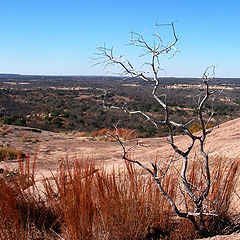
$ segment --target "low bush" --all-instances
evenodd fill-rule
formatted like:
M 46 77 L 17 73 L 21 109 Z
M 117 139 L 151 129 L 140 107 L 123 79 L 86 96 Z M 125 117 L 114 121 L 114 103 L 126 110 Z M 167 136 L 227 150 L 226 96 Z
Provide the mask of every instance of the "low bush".
M 15 148 L 5 147 L 5 148 L 1 146 L 0 147 L 0 161 L 11 160 L 19 158 L 25 158 L 26 156 L 22 151 L 14 149 Z

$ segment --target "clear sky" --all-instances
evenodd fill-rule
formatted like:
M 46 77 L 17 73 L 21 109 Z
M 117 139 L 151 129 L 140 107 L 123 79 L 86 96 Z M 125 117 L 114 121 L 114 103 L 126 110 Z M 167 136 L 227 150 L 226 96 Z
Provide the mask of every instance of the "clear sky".
M 189 77 L 200 77 L 205 68 L 210 65 L 217 65 L 216 77 L 240 77 L 240 0 L 124 0 L 120 1 L 100 0 L 13 0 L 0 0 L 0 73 L 42 74 L 65 75 L 101 75 L 107 72 L 99 66 L 93 68 L 91 58 L 95 56 L 96 48 L 105 44 L 109 47 L 113 46 L 134 62 L 138 61 L 134 55 L 136 48 L 131 51 L 124 44 L 128 42 L 127 32 L 134 30 L 140 32 L 145 32 L 148 36 L 152 33 L 156 20 L 160 23 L 166 23 L 177 20 L 176 31 L 179 38 L 178 46 L 181 52 L 170 60 L 163 59 L 162 66 L 166 71 L 162 76 Z

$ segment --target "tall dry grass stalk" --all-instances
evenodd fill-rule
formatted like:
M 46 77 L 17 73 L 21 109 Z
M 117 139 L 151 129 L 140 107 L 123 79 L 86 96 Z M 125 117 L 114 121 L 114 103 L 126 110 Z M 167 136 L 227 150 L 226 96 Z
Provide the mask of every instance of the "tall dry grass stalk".
M 212 160 L 213 163 L 211 167 L 211 182 L 212 180 L 210 191 L 208 197 L 203 201 L 204 207 L 204 211 L 206 214 L 204 218 L 205 224 L 207 229 L 212 236 L 218 234 L 222 234 L 229 233 L 234 230 L 232 218 L 234 214 L 230 208 L 231 203 L 239 174 L 239 160 L 232 160 L 224 158 L 218 157 Z M 203 173 L 203 166 L 200 159 L 195 159 L 192 163 L 192 165 L 188 174 L 188 179 L 192 187 L 196 194 L 200 194 L 205 187 L 204 183 L 205 181 L 205 176 Z M 191 201 L 186 194 L 185 198 L 186 198 L 189 211 L 193 211 L 195 207 L 192 201 Z
M 67 160 L 61 162 L 58 175 L 53 176 L 53 180 L 47 179 L 43 180 L 45 196 L 41 197 L 38 193 L 39 189 L 35 180 L 35 170 L 36 158 L 31 164 L 29 157 L 26 162 L 19 162 L 19 176 L 9 181 L 1 180 L 0 195 L 0 239 L 87 239 L 119 240 L 132 239 L 153 239 L 192 239 L 198 235 L 189 221 L 177 218 L 168 202 L 162 195 L 153 181 L 147 176 L 138 171 L 132 164 L 127 162 L 125 171 L 118 169 L 108 173 L 103 167 L 99 168 L 89 161 L 77 161 L 72 165 Z M 238 171 L 238 162 L 229 162 L 226 158 L 214 161 L 212 175 L 214 180 L 206 205 L 208 211 L 217 215 L 206 216 L 205 223 L 208 229 L 214 234 L 221 233 L 227 226 L 231 227 L 231 219 L 229 215 L 229 208 L 236 178 Z M 181 193 L 179 193 L 178 174 L 168 174 L 162 181 L 162 186 L 175 201 L 181 203 Z M 194 161 L 188 174 L 188 178 L 193 187 L 201 189 L 204 181 L 200 178 L 201 166 L 198 161 Z M 32 184 L 31 191 L 26 188 Z
M 114 171 L 110 174 L 103 172 L 97 174 L 97 205 L 100 210 L 98 215 L 100 221 L 103 225 L 103 229 L 107 234 L 106 239 L 145 239 L 150 229 L 154 232 L 157 228 L 162 235 L 167 234 L 167 233 L 171 224 L 171 212 L 168 211 L 168 204 L 149 178 L 138 174 L 134 166 L 126 162 L 127 172 L 116 172 Z M 168 184 L 168 191 L 172 196 L 172 185 Z
M 17 173 L 6 178 L 1 178 L 0 185 L 0 239 L 12 240 L 15 239 L 53 239 L 48 232 L 51 228 L 60 230 L 59 223 L 57 227 L 56 226 L 57 215 L 45 204 L 41 198 L 38 198 L 38 192 L 35 180 L 35 175 L 36 157 L 31 163 L 29 156 L 24 160 L 20 158 Z M 33 190 L 29 191 L 30 186 Z

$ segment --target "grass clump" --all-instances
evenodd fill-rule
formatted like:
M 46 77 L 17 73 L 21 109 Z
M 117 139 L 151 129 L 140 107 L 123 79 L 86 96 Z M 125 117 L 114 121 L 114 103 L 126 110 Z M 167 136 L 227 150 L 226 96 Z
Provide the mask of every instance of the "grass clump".
M 35 164 L 31 165 L 29 159 L 25 163 L 21 162 L 19 166 L 19 175 L 25 176 L 25 187 L 19 178 L 10 182 L 4 181 L 0 182 L 0 239 L 64 239 L 79 240 L 83 239 L 90 240 L 94 239 L 117 240 L 133 239 L 140 240 L 175 239 L 193 239 L 199 237 L 189 220 L 176 217 L 171 207 L 149 176 L 141 174 L 131 163 L 126 163 L 126 170 L 114 170 L 108 173 L 103 167 L 99 168 L 90 162 L 76 161 L 73 165 L 66 161 L 61 162 L 58 174 L 49 179 L 43 180 L 41 187 L 35 179 Z M 207 211 L 216 213 L 205 217 L 205 223 L 209 231 L 214 235 L 224 233 L 230 233 L 237 230 L 237 223 L 233 221 L 233 216 L 230 211 L 230 206 L 238 172 L 238 161 L 229 163 L 227 159 L 220 159 L 219 161 L 215 161 L 212 174 L 214 180 L 208 200 Z M 178 184 L 179 180 L 177 174 L 169 174 L 161 181 L 166 192 L 176 201 L 181 201 L 178 192 Z M 197 162 L 192 165 L 192 169 L 188 174 L 189 178 L 196 187 L 201 188 L 201 181 L 196 174 L 200 168 Z M 43 198 L 39 193 L 40 189 L 45 193 Z M 32 190 L 26 189 L 26 181 Z
M 9 160 L 13 160 L 19 158 L 26 158 L 26 155 L 22 152 L 24 151 L 13 149 L 15 148 L 7 147 L 0 146 L 0 162 L 3 161 Z

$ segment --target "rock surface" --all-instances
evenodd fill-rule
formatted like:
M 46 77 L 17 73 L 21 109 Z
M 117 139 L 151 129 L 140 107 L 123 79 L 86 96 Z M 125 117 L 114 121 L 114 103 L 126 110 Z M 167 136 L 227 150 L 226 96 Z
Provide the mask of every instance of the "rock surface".
M 73 136 L 69 136 L 65 134 L 60 134 L 44 131 L 39 131 L 25 127 L 11 126 L 11 130 L 0 136 L 0 145 L 5 145 L 22 150 L 26 153 L 33 157 L 35 153 L 37 157 L 37 163 L 39 171 L 49 170 L 54 171 L 62 158 L 74 159 L 75 158 L 89 159 L 97 163 L 102 163 L 109 166 L 114 165 L 119 165 L 123 164 L 123 160 L 121 158 L 122 150 L 120 146 L 117 142 L 105 141 L 99 141 L 92 138 L 88 138 Z M 236 119 L 222 124 L 211 133 L 207 138 L 206 147 L 211 156 L 220 156 L 230 158 L 239 158 L 240 154 L 240 118 Z M 147 138 L 145 139 L 139 139 L 139 143 L 144 146 L 136 146 L 131 152 L 132 156 L 140 161 L 147 162 L 153 161 L 156 159 L 163 159 L 174 153 L 166 138 Z M 186 149 L 190 141 L 188 137 L 184 136 L 176 136 L 175 139 L 176 144 L 182 149 Z M 135 143 L 133 139 L 126 144 L 130 146 Z M 197 142 L 194 152 L 198 151 Z M 6 163 L 0 162 L 0 168 Z M 9 160 L 8 165 L 13 164 L 13 162 Z
M 105 141 L 96 141 L 92 138 L 86 138 L 55 133 L 22 127 L 4 125 L 0 134 L 0 145 L 13 147 L 28 153 L 32 159 L 35 155 L 37 159 L 38 178 L 51 176 L 57 169 L 59 165 L 59 160 L 68 158 L 71 161 L 75 159 L 89 159 L 93 161 L 97 164 L 103 164 L 107 167 L 112 168 L 112 166 L 123 166 L 123 161 L 121 158 L 122 151 L 121 147 L 117 142 Z M 240 117 L 222 124 L 218 127 L 207 137 L 206 148 L 212 158 L 217 156 L 226 157 L 230 159 L 239 159 L 240 153 Z M 166 138 L 150 138 L 148 139 L 139 139 L 140 146 L 135 147 L 130 153 L 133 158 L 146 163 L 165 158 L 174 153 Z M 189 142 L 188 137 L 184 136 L 175 136 L 175 143 L 182 149 L 187 149 Z M 13 161 L 0 162 L 0 168 L 7 169 L 13 169 L 17 167 L 17 163 Z M 234 234 L 227 236 L 217 236 L 213 238 L 206 238 L 216 240 L 228 239 L 235 240 L 240 239 L 240 234 Z M 126 142 L 128 146 L 134 145 L 134 140 Z M 238 183 L 237 192 L 240 193 L 240 183 Z M 198 148 L 197 144 L 193 151 L 197 152 Z M 194 159 L 195 152 L 191 155 Z M 239 205 L 239 198 L 236 204 Z

